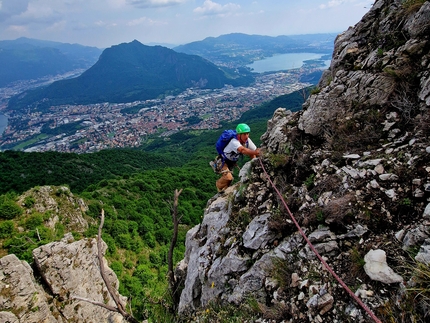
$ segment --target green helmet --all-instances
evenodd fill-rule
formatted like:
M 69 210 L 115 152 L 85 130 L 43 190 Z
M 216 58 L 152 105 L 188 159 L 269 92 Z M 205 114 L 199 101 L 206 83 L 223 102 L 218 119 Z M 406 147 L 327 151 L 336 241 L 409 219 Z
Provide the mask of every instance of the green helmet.
M 237 134 L 248 133 L 250 132 L 250 128 L 247 124 L 241 123 L 242 124 L 238 124 L 236 128 L 236 132 Z

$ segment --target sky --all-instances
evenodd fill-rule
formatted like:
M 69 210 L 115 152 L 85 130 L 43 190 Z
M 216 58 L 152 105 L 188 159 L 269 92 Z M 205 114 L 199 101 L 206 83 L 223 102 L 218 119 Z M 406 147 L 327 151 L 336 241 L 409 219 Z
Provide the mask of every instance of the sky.
M 355 25 L 372 6 L 374 0 L 229 0 L 225 1 L 219 0 L 0 0 L 0 40 L 11 40 L 23 37 L 106 48 L 111 46 L 136 40 L 144 44 L 179 45 L 232 33 L 240 33 L 271 36 L 328 33 L 340 33 Z

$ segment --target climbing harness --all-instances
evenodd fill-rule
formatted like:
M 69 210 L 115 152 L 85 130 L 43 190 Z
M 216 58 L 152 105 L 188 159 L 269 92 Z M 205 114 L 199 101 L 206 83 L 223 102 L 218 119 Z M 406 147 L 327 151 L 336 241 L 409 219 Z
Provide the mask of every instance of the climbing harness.
M 223 170 L 224 164 L 226 163 L 224 158 L 222 156 L 218 155 L 214 160 L 209 162 L 209 164 L 215 173 L 220 174 L 226 173 L 228 172 L 232 173 L 233 171 L 228 168 Z M 233 166 L 240 170 L 240 167 L 236 164 Z
M 282 195 L 272 181 L 265 168 L 261 159 L 262 158 L 258 158 L 261 166 L 266 177 L 273 188 L 281 200 L 291 219 L 294 223 L 301 234 L 311 249 L 317 257 L 325 267 L 331 274 L 350 295 L 369 315 L 376 323 L 382 323 L 368 307 L 362 302 L 358 296 L 354 294 L 342 280 L 338 276 L 325 261 L 312 244 L 298 223 L 289 209 Z

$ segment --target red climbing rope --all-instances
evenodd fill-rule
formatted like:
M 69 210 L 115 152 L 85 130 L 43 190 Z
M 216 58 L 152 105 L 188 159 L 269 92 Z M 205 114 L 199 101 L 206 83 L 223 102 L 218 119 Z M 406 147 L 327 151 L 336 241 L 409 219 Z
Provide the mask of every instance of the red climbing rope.
M 331 268 L 321 256 L 309 240 L 306 235 L 303 231 L 291 212 L 288 207 L 282 195 L 272 181 L 270 177 L 266 171 L 262 162 L 261 158 L 259 158 L 260 163 L 263 170 L 268 180 L 280 198 L 289 215 L 299 231 L 311 249 L 326 268 L 332 275 L 351 296 L 369 315 L 374 321 L 378 323 L 382 323 L 368 307 L 361 301 L 359 297 L 355 295 L 333 270 Z

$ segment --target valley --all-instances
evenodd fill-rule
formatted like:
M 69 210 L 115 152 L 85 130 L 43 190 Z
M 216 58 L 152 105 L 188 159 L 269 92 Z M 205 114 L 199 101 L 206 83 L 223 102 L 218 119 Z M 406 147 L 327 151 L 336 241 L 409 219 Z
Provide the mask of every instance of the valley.
M 157 135 L 167 137 L 171 134 L 181 130 L 192 129 L 213 129 L 220 128 L 223 122 L 238 120 L 243 113 L 278 96 L 291 93 L 313 84 L 300 81 L 303 75 L 318 71 L 318 68 L 308 68 L 303 68 L 279 72 L 262 74 L 256 77 L 255 83 L 248 87 L 238 87 L 226 86 L 221 89 L 189 89 L 176 96 L 168 96 L 162 99 L 156 99 L 126 103 L 103 103 L 83 105 L 64 105 L 51 107 L 49 113 L 31 112 L 14 112 L 2 110 L 8 115 L 9 121 L 7 128 L 0 138 L 0 150 L 12 149 L 33 152 L 53 151 L 82 153 L 99 151 L 104 149 L 115 148 L 135 147 L 139 146 L 152 135 Z

